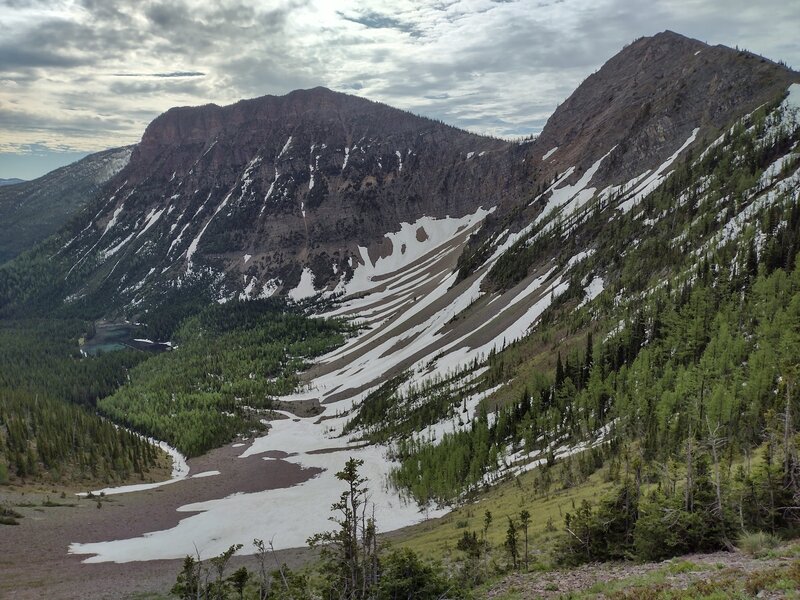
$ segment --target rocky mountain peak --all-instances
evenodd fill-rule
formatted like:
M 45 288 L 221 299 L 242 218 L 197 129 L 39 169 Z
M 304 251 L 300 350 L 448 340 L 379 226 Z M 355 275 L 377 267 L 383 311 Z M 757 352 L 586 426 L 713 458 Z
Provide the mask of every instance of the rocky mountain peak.
M 626 47 L 585 80 L 556 110 L 529 151 L 535 160 L 547 157 L 538 174 L 545 179 L 574 165 L 578 172 L 587 169 L 614 147 L 613 152 L 597 172 L 606 184 L 617 184 L 656 166 L 678 149 L 698 127 L 697 139 L 713 134 L 726 124 L 786 90 L 791 82 L 800 80 L 800 74 L 754 54 L 721 46 L 711 46 L 669 30 L 650 37 L 640 38 Z
M 131 292 L 204 274 L 237 287 L 248 287 L 253 295 L 291 290 L 299 284 L 304 271 L 311 272 L 316 290 L 334 287 L 365 259 L 361 249 L 382 243 L 384 235 L 422 217 L 459 217 L 494 206 L 509 193 L 510 143 L 473 134 L 378 103 L 319 87 L 279 96 L 265 96 L 221 107 L 215 105 L 173 108 L 152 121 L 125 170 L 109 183 L 96 211 L 95 225 L 76 237 L 75 247 L 106 249 L 97 256 L 82 260 L 79 268 L 96 269 L 98 279 L 111 281 L 119 275 L 118 286 Z M 114 269 L 116 262 L 137 266 Z

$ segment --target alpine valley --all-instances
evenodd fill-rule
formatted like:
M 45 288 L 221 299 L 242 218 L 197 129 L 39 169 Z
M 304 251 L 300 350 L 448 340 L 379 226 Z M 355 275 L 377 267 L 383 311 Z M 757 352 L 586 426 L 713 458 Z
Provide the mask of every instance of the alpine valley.
M 0 595 L 16 598 L 159 597 L 170 592 L 181 598 L 595 598 L 792 598 L 800 584 L 800 459 L 800 72 L 747 51 L 709 45 L 669 31 L 632 42 L 587 79 L 555 111 L 538 137 L 514 142 L 480 136 L 369 100 L 320 88 L 220 105 L 172 108 L 148 125 L 138 145 L 98 153 L 36 180 L 0 187 L 0 563 Z M 691 553 L 714 553 L 658 564 Z

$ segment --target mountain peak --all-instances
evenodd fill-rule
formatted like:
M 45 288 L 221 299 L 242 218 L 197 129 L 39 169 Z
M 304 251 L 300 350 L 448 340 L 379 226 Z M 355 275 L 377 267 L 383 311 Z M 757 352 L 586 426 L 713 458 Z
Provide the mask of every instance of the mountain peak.
M 586 79 L 551 116 L 539 137 L 530 149 L 534 157 L 544 157 L 551 148 L 560 148 L 543 167 L 545 178 L 574 166 L 578 172 L 589 167 L 615 147 L 614 155 L 601 167 L 610 183 L 619 183 L 658 165 L 684 142 L 695 129 L 699 129 L 698 139 L 718 131 L 733 119 L 782 94 L 791 82 L 800 80 L 800 75 L 781 65 L 747 52 L 708 44 L 668 30 L 649 37 L 640 38 L 627 46 Z

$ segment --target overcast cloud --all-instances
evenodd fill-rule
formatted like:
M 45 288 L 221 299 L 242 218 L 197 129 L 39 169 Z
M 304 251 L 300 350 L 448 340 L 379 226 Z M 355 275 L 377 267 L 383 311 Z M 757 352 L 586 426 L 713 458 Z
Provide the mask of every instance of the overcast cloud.
M 633 39 L 668 29 L 715 44 L 743 47 L 798 68 L 800 64 L 800 13 L 795 2 L 784 0 L 515 0 L 223 0 L 0 0 L 0 177 L 31 177 L 72 159 L 76 154 L 137 142 L 147 123 L 170 106 L 233 102 L 239 99 L 321 85 L 384 102 L 481 133 L 507 137 L 537 134 L 552 111 L 588 75 Z

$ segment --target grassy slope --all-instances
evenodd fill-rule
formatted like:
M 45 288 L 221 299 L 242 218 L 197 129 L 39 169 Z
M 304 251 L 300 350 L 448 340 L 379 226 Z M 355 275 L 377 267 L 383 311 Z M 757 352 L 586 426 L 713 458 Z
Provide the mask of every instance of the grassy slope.
M 585 500 L 593 501 L 613 488 L 613 484 L 605 481 L 601 470 L 596 472 L 585 482 L 572 488 L 553 491 L 546 496 L 535 494 L 533 487 L 538 471 L 534 470 L 491 487 L 476 501 L 468 503 L 454 510 L 444 517 L 427 521 L 388 536 L 395 544 L 410 548 L 428 557 L 439 558 L 453 553 L 460 554 L 454 547 L 464 531 L 482 531 L 485 511 L 489 510 L 494 518 L 486 536 L 492 547 L 502 550 L 507 524 L 507 516 L 517 520 L 521 510 L 527 509 L 532 516 L 529 532 L 529 544 L 532 558 L 543 565 L 550 565 L 550 552 L 553 542 L 562 529 L 564 515 Z M 548 530 L 548 521 L 555 530 Z

